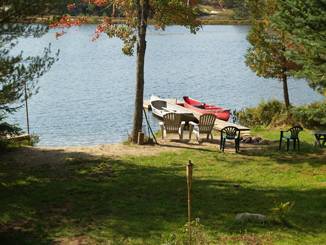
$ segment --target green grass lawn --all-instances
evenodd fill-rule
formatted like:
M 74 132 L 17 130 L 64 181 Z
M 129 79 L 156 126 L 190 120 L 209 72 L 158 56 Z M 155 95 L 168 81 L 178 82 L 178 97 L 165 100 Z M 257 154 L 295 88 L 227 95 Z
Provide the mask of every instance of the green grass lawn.
M 262 137 L 263 139 L 274 140 L 279 140 L 280 135 L 280 131 L 276 129 L 270 129 L 260 128 L 259 127 L 252 129 L 251 132 L 254 136 L 255 135 Z M 313 134 L 313 131 L 305 129 L 300 134 L 300 139 L 306 145 L 305 150 L 309 149 L 313 150 L 315 148 L 311 147 L 314 145 L 315 138 Z M 287 129 L 286 127 L 285 131 Z
M 184 150 L 152 156 L 142 157 L 104 158 L 96 159 L 85 156 L 81 158 L 67 157 L 63 163 L 57 166 L 50 165 L 45 161 L 40 164 L 29 166 L 13 157 L 0 156 L 0 244 L 50 244 L 57 242 L 81 241 L 85 244 L 161 244 L 175 233 L 179 236 L 180 230 L 186 222 L 187 206 L 185 167 L 190 158 L 194 164 L 193 199 L 193 216 L 200 218 L 203 231 L 212 244 L 326 244 L 326 152 L 309 146 L 313 139 L 309 133 L 305 133 L 303 147 L 301 153 L 289 152 L 277 152 L 275 145 L 263 150 L 252 150 L 244 151 L 239 154 L 221 153 L 215 149 L 193 150 Z M 286 215 L 286 222 L 249 223 L 239 224 L 234 221 L 235 215 L 242 212 L 260 213 L 274 218 L 272 208 L 288 201 L 294 202 L 294 206 Z M 253 133 L 274 139 L 274 133 L 255 129 Z M 17 157 L 21 151 L 15 149 Z

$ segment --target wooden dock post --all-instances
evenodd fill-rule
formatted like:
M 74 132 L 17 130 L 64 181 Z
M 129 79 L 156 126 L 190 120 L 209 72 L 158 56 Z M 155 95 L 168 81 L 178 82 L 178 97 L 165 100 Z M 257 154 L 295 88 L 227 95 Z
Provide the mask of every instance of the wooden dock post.
M 143 145 L 144 143 L 144 133 L 142 132 L 138 132 L 138 138 L 137 142 L 139 145 Z
M 191 209 L 191 201 L 192 201 L 191 197 L 192 181 L 193 165 L 190 159 L 189 162 L 187 165 L 186 170 L 187 178 L 187 182 L 188 200 L 188 233 L 189 245 L 191 245 L 192 236 L 191 232 L 191 214 L 192 216 Z

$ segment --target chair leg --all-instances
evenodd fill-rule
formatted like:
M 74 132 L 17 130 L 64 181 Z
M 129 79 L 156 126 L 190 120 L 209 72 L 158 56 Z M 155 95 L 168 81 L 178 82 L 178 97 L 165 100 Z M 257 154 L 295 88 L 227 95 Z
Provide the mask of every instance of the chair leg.
M 180 140 L 183 140 L 183 127 L 179 128 L 179 136 Z
M 222 150 L 222 145 L 223 139 L 221 134 L 220 141 L 220 150 Z
M 195 131 L 195 135 L 198 142 L 200 142 L 200 135 L 199 131 L 197 131 L 199 132 Z
M 193 130 L 193 125 L 190 125 L 189 130 L 189 140 L 191 140 L 191 138 Z
M 289 151 L 289 146 L 290 142 L 288 138 L 287 140 L 287 151 Z
M 164 138 L 164 129 L 162 125 L 161 127 L 161 136 L 163 140 Z
M 282 146 L 282 138 L 280 138 L 279 145 L 279 150 L 281 150 Z
M 296 148 L 296 139 L 294 139 L 293 142 L 293 150 L 297 149 Z
M 200 142 L 200 133 L 198 132 L 196 132 L 196 138 L 198 142 L 199 144 Z

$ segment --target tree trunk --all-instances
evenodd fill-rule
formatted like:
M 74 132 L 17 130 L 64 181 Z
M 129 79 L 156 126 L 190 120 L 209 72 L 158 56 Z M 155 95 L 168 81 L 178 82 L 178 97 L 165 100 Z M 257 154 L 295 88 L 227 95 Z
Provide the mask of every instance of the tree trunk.
M 136 89 L 135 106 L 133 122 L 132 141 L 137 144 L 138 132 L 142 131 L 143 111 L 143 105 L 144 83 L 144 66 L 146 46 L 146 37 L 147 23 L 149 3 L 147 2 L 150 0 L 144 0 L 142 5 L 139 0 L 136 3 L 138 7 L 138 21 L 137 44 L 137 57 L 136 80 Z
M 287 109 L 290 107 L 289 93 L 288 91 L 287 76 L 285 72 L 284 71 L 282 75 L 283 91 L 285 105 Z
M 112 8 L 112 17 L 115 17 L 116 8 L 115 3 L 113 3 Z
M 285 105 L 287 110 L 289 109 L 290 105 L 289 95 L 288 88 L 287 77 L 288 79 L 287 72 L 288 71 L 287 64 L 287 60 L 285 56 L 286 48 L 284 45 L 282 48 L 283 53 L 282 58 L 282 71 L 281 76 L 282 74 L 282 80 L 281 78 L 283 85 L 283 92 Z M 284 36 L 284 33 L 282 33 L 282 43 L 286 43 Z

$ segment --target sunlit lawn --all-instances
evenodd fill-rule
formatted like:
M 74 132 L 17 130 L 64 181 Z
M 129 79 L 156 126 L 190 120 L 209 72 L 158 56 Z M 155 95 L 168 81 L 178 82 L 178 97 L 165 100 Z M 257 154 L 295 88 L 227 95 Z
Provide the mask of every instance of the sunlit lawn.
M 220 153 L 216 149 L 198 150 L 183 150 L 173 153 L 163 153 L 153 157 L 126 157 L 118 159 L 103 158 L 89 160 L 70 158 L 60 165 L 52 166 L 44 162 L 39 165 L 29 166 L 12 158 L 0 157 L 0 233 L 0 244 L 47 244 L 57 242 L 81 241 L 85 244 L 113 242 L 111 244 L 161 244 L 171 234 L 177 232 L 186 222 L 187 207 L 185 166 L 190 158 L 194 163 L 193 202 L 193 217 L 199 217 L 205 231 L 214 244 L 326 244 L 326 152 L 312 147 L 313 138 L 307 132 L 304 136 L 303 150 L 299 153 L 291 152 L 277 152 L 275 145 L 263 150 L 242 151 L 242 154 Z M 237 224 L 234 220 L 235 214 L 243 212 L 262 213 L 272 218 L 272 209 L 282 202 L 292 201 L 295 205 L 286 216 L 286 223 L 268 222 L 264 224 L 254 223 Z M 255 130 L 254 132 L 267 138 L 277 139 L 278 133 Z

